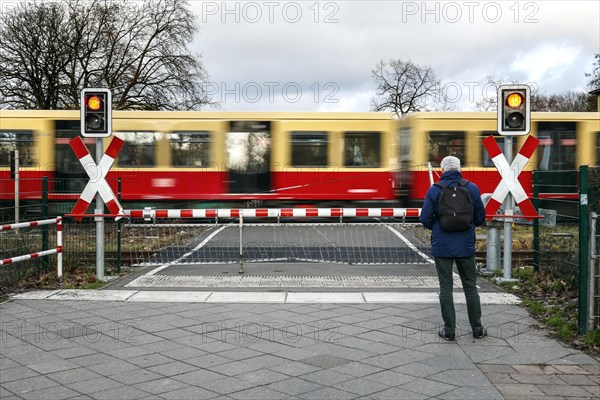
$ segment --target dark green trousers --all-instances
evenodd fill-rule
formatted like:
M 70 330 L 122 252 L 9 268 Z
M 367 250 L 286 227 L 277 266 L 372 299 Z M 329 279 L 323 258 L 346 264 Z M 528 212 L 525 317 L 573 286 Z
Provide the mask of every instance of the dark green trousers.
M 453 280 L 452 271 L 454 262 L 456 262 L 466 299 L 469 320 L 472 330 L 477 332 L 482 329 L 481 320 L 481 311 L 480 298 L 477 289 L 476 283 L 477 275 L 476 271 L 475 256 L 470 257 L 451 258 L 439 257 L 435 257 L 435 263 L 438 275 L 440 287 L 440 293 L 439 298 L 446 334 L 450 334 L 455 333 L 456 325 L 455 309 L 453 299 Z

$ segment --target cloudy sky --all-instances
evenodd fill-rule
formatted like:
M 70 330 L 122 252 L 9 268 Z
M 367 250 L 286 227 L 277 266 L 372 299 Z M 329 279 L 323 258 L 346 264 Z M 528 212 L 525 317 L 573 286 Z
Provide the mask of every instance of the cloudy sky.
M 379 60 L 401 59 L 432 67 L 458 110 L 474 109 L 476 100 L 488 89 L 485 84 L 488 75 L 537 85 L 541 92 L 554 93 L 569 90 L 585 90 L 588 79 L 584 74 L 592 71 L 594 53 L 600 52 L 600 1 L 458 1 L 454 2 L 418 1 L 255 1 L 207 1 L 189 0 L 201 26 L 192 50 L 201 54 L 210 76 L 206 88 L 225 111 L 368 111 L 376 88 L 370 73 Z

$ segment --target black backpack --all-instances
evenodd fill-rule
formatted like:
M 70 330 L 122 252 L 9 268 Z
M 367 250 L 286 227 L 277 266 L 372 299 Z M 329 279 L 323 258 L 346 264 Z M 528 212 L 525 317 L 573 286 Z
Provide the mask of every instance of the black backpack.
M 450 186 L 446 183 L 441 181 L 434 184 L 442 189 L 438 203 L 438 216 L 442 230 L 450 232 L 466 231 L 471 228 L 473 221 L 473 205 L 468 191 L 465 187 L 470 181 L 463 179 L 455 186 Z

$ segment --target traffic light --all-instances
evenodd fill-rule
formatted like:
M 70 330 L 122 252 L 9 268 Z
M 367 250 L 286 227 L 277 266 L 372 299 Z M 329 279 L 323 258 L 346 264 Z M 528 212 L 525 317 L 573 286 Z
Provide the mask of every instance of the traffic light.
M 81 91 L 81 132 L 84 137 L 109 137 L 112 133 L 112 95 L 110 89 L 100 88 L 86 88 Z
M 498 118 L 498 133 L 505 135 L 527 135 L 530 130 L 530 88 L 526 85 L 501 85 L 498 89 Z

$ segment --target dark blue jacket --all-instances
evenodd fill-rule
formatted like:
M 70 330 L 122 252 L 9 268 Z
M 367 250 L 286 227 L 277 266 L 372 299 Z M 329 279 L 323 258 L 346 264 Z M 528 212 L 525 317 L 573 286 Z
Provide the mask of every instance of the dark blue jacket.
M 447 232 L 442 230 L 439 222 L 438 213 L 438 203 L 442 188 L 435 185 L 431 186 L 427 193 L 422 209 L 420 220 L 424 226 L 432 231 L 431 239 L 432 243 L 432 255 L 435 257 L 467 257 L 475 255 L 475 226 L 479 226 L 485 222 L 485 209 L 481 200 L 479 188 L 473 183 L 469 182 L 465 187 L 470 194 L 474 209 L 473 222 L 471 229 L 460 232 Z M 451 186 L 455 186 L 462 177 L 461 172 L 454 170 L 445 172 L 440 179 Z

